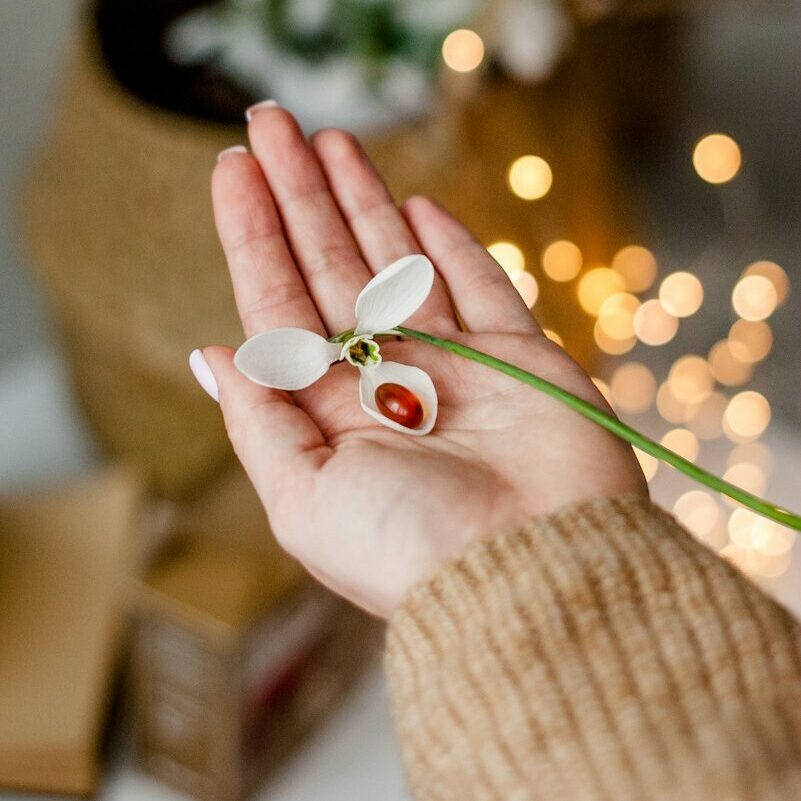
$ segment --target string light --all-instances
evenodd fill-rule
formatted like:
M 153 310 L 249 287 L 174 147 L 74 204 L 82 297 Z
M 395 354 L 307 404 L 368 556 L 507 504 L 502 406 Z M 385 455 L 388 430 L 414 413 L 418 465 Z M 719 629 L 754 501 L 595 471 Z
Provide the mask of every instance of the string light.
M 667 276 L 662 282 L 659 289 L 659 299 L 666 311 L 676 317 L 683 318 L 695 314 L 701 306 L 704 294 L 701 282 L 695 275 L 685 271 L 679 271 Z
M 662 438 L 661 444 L 689 461 L 693 462 L 697 459 L 700 446 L 696 435 L 689 430 L 684 428 L 676 428 L 667 432 Z
M 443 42 L 442 49 L 443 59 L 448 67 L 457 72 L 464 73 L 476 69 L 482 62 L 485 50 L 481 37 L 474 31 L 467 29 L 459 29 L 450 33 Z
M 522 270 L 516 270 L 509 273 L 509 276 L 514 286 L 529 309 L 535 305 L 539 295 L 539 289 L 538 284 L 534 276 L 527 272 Z
M 727 407 L 724 416 L 725 429 L 728 436 L 736 441 L 741 439 L 745 440 L 754 439 L 761 435 L 767 427 L 770 421 L 771 415 L 770 405 L 765 397 L 757 392 L 751 390 L 738 393 L 732 398 Z
M 776 263 L 769 261 L 757 261 L 748 266 L 743 272 L 743 276 L 758 275 L 763 277 L 770 281 L 776 291 L 777 299 L 777 305 L 781 306 L 786 300 L 789 293 L 789 279 L 786 272 Z
M 550 189 L 553 181 L 552 171 L 549 165 L 543 158 L 532 155 L 524 155 L 513 161 L 508 170 L 507 179 L 512 192 L 519 197 L 526 200 L 534 200 L 539 199 L 546 195 Z
M 509 275 L 525 270 L 525 258 L 521 249 L 513 243 L 508 241 L 497 241 L 488 246 L 487 250 L 490 254 Z
M 614 256 L 611 263 L 611 268 L 619 274 L 623 280 L 625 289 L 631 292 L 643 292 L 650 288 L 657 275 L 657 265 L 655 257 L 647 248 L 637 245 L 629 245 L 619 250 Z
M 629 340 L 634 338 L 634 329 L 633 322 L 635 313 L 640 306 L 640 302 L 634 295 L 625 292 L 612 294 L 602 303 L 598 313 L 598 325 L 607 337 L 618 340 Z
M 647 345 L 656 346 L 665 344 L 673 339 L 678 329 L 678 319 L 666 311 L 658 300 L 652 299 L 642 304 L 635 314 L 633 323 L 635 333 L 639 340 Z
M 543 330 L 543 334 L 550 340 L 561 347 L 564 347 L 564 342 L 562 338 L 558 333 L 551 329 L 545 328 Z
M 562 282 L 570 281 L 578 275 L 583 265 L 583 256 L 577 245 L 567 240 L 559 240 L 551 243 L 542 251 L 541 262 L 544 273 L 552 280 Z
M 727 182 L 733 179 L 739 171 L 741 164 L 741 154 L 739 146 L 732 138 L 724 134 L 714 133 L 704 137 L 696 144 L 693 154 L 693 164 L 697 173 L 703 180 L 713 184 L 719 184 Z
M 577 291 L 579 303 L 584 311 L 593 316 L 597 316 L 605 300 L 611 296 L 623 290 L 623 281 L 618 273 L 609 268 L 603 267 L 596 267 L 585 273 L 580 279 Z
M 655 476 L 659 467 L 659 461 L 654 457 L 642 451 L 635 447 L 633 450 L 643 472 L 645 479 L 650 482 Z
M 749 321 L 740 319 L 731 326 L 729 333 L 728 342 L 732 356 L 741 362 L 748 364 L 756 363 L 766 358 L 772 348 L 773 336 L 769 325 L 763 321 Z
M 650 369 L 641 363 L 631 362 L 618 367 L 613 373 L 610 384 L 611 392 L 616 407 L 625 412 L 636 414 L 646 411 L 653 403 L 656 391 L 656 381 Z
M 675 397 L 686 405 L 700 402 L 712 391 L 714 382 L 709 365 L 706 360 L 697 355 L 691 354 L 680 358 L 672 365 L 668 378 L 668 382 Z
M 762 275 L 753 274 L 742 277 L 735 286 L 732 295 L 732 304 L 737 314 L 742 318 L 749 321 L 756 321 L 763 320 L 770 316 L 777 306 L 778 298 L 775 287 L 768 278 Z
M 696 536 L 703 539 L 712 534 L 716 527 L 720 518 L 720 510 L 712 495 L 700 490 L 692 490 L 681 495 L 674 504 L 673 511 L 677 519 L 692 533 Z
M 685 408 L 684 421 L 690 430 L 701 440 L 713 440 L 723 436 L 723 416 L 728 405 L 728 401 L 725 396 L 718 392 L 712 392 L 702 400 Z
M 751 378 L 753 371 L 752 365 L 737 358 L 729 340 L 721 340 L 712 347 L 709 354 L 709 363 L 712 374 L 719 383 L 728 386 L 740 386 L 746 383 Z

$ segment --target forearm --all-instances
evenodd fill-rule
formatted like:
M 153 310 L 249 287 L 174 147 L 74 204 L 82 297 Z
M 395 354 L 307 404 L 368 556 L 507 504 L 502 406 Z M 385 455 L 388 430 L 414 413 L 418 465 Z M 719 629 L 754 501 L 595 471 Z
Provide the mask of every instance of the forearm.
M 801 635 L 790 617 L 731 568 L 688 536 L 672 519 L 640 498 L 601 500 L 534 521 L 522 529 L 481 543 L 414 592 L 389 625 L 387 664 L 398 728 L 411 785 L 417 799 L 534 799 L 568 801 L 607 799 L 703 800 L 794 799 L 801 797 Z

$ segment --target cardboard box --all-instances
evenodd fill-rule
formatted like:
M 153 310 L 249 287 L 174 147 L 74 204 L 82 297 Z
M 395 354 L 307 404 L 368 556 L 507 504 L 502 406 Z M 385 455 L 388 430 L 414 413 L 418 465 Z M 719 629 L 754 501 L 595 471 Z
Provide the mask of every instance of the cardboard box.
M 134 477 L 121 469 L 113 469 L 67 488 L 44 495 L 0 503 L 0 787 L 85 795 L 95 790 L 100 770 L 99 745 L 124 626 L 129 581 L 136 559 L 135 539 L 142 489 Z

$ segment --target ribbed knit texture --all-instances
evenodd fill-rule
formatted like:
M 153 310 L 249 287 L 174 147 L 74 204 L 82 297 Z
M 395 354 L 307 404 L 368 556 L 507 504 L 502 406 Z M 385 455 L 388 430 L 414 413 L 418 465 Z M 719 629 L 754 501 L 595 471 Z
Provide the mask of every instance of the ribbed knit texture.
M 756 801 L 801 800 L 801 634 L 790 616 L 726 563 L 690 537 L 672 518 L 639 496 L 613 500 L 600 499 L 535 520 L 523 528 L 480 543 L 413 592 L 389 625 L 386 661 L 397 725 L 411 788 L 418 801 L 483 799 L 509 801 Z

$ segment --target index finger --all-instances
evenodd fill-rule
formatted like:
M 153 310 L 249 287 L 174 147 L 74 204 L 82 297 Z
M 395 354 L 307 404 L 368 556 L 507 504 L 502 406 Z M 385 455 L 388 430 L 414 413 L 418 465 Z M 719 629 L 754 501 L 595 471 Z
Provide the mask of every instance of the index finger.
M 215 221 L 230 272 L 237 306 L 246 337 L 274 328 L 288 326 L 304 328 L 326 336 L 325 328 L 287 244 L 278 212 L 263 173 L 257 161 L 243 147 L 222 152 L 212 178 L 212 193 Z

